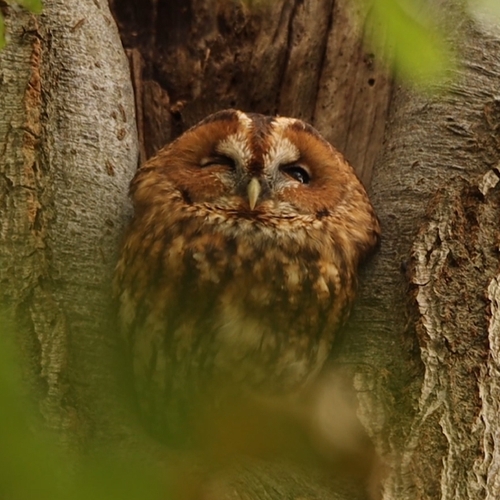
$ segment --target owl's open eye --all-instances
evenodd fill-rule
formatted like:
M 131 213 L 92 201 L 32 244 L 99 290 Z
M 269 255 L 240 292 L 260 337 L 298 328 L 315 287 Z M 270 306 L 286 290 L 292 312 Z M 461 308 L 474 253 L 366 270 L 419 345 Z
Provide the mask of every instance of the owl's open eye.
M 200 162 L 200 166 L 203 168 L 215 166 L 225 166 L 229 167 L 234 170 L 235 166 L 235 161 L 231 158 L 227 156 L 223 155 L 214 155 L 202 159 Z
M 302 184 L 309 184 L 311 178 L 310 174 L 307 169 L 299 165 L 295 164 L 281 166 L 281 170 L 289 176 Z

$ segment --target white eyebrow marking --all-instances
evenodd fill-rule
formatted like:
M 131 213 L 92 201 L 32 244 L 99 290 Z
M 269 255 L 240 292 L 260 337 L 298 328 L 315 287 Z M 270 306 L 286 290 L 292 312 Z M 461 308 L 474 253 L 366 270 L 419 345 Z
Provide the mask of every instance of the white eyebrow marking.
M 269 151 L 265 154 L 263 159 L 265 170 L 272 170 L 276 168 L 280 165 L 291 163 L 298 160 L 300 157 L 300 150 L 288 138 L 284 137 L 283 133 L 286 128 L 296 121 L 294 118 L 277 118 L 272 125 L 272 131 L 269 137 L 270 141 Z
M 240 131 L 228 136 L 217 144 L 216 151 L 221 154 L 225 155 L 234 160 L 238 165 L 248 165 L 252 157 L 252 152 L 246 134 Z
M 248 135 L 253 125 L 252 120 L 244 113 L 240 111 L 236 111 L 236 112 L 240 126 L 237 132 L 228 136 L 217 144 L 216 149 L 218 153 L 223 154 L 231 158 L 238 164 L 242 166 L 249 164 L 252 158 L 252 152 L 250 146 L 250 142 L 248 139 Z

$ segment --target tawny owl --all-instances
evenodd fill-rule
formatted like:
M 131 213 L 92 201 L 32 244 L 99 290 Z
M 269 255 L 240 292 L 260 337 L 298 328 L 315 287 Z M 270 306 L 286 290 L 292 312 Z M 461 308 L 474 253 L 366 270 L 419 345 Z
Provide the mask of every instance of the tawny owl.
M 207 392 L 213 395 L 227 382 L 241 390 L 269 394 L 290 394 L 301 390 L 317 375 L 329 353 L 337 327 L 344 321 L 354 297 L 358 264 L 378 244 L 379 223 L 363 187 L 344 158 L 309 125 L 297 119 L 265 116 L 228 109 L 211 115 L 162 150 L 139 169 L 130 186 L 135 214 L 126 235 L 115 277 L 122 327 L 130 348 L 139 403 L 142 412 L 153 427 L 172 433 L 177 425 L 188 423 L 193 411 L 191 400 Z

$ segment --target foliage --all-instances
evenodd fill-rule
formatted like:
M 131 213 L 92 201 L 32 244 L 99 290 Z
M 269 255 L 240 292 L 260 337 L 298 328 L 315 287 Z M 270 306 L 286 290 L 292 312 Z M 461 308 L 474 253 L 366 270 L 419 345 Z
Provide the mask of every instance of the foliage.
M 31 12 L 36 14 L 40 14 L 42 11 L 43 6 L 41 0 L 14 0 L 17 4 L 25 8 Z
M 436 19 L 445 18 L 446 14 L 441 6 L 431 0 L 352 0 L 360 9 L 367 9 L 368 23 L 364 26 L 370 50 L 374 50 L 378 55 L 387 53 L 397 76 L 412 84 L 427 88 L 442 79 L 453 68 L 455 60 L 451 41 L 447 40 L 443 28 L 437 26 Z M 465 6 L 474 19 L 482 24 L 488 24 L 497 28 L 500 24 L 500 0 L 465 0 Z M 267 3 L 271 4 L 274 0 L 233 0 L 244 4 L 251 8 L 256 9 Z
M 17 4 L 23 7 L 31 12 L 35 14 L 41 14 L 43 6 L 41 0 L 8 0 L 7 3 L 11 5 Z M 6 38 L 4 18 L 0 9 L 0 50 L 4 47 L 6 43 Z
M 190 500 L 207 497 L 206 476 L 196 471 L 200 461 L 185 454 L 174 463 L 154 465 L 147 461 L 125 459 L 121 450 L 89 453 L 87 458 L 72 453 L 60 444 L 58 431 L 52 434 L 40 431 L 44 423 L 37 421 L 35 408 L 22 381 L 20 360 L 16 358 L 13 341 L 20 333 L 4 319 L 9 314 L 0 308 L 0 499 L 19 500 Z M 375 457 L 372 448 L 356 419 L 343 389 L 346 373 L 331 372 L 322 380 L 314 392 L 314 400 L 292 401 L 243 397 L 208 411 L 202 410 L 196 439 L 199 448 L 210 465 L 208 470 L 215 470 L 214 464 L 230 466 L 236 456 L 297 464 L 301 468 L 314 467 L 320 476 L 337 481 L 358 482 L 370 472 Z
M 5 26 L 3 17 L 0 11 L 0 49 L 2 49 L 4 47 L 6 42 L 5 37 Z
M 62 451 L 56 444 L 56 439 L 36 431 L 35 412 L 22 396 L 26 391 L 22 384 L 19 369 L 20 364 L 13 354 L 14 350 L 6 339 L 12 339 L 15 331 L 0 317 L 0 499 L 8 498 L 12 500 L 87 500 L 91 498 L 98 500 L 155 500 L 166 499 L 167 482 L 147 471 L 143 464 L 133 463 L 126 463 L 121 459 L 109 456 L 92 456 L 92 463 L 76 466 L 64 458 Z
M 445 39 L 444 34 L 434 25 L 432 13 L 435 7 L 424 8 L 420 0 L 370 0 L 369 5 L 372 36 L 370 42 L 382 53 L 388 53 L 393 64 L 396 75 L 413 84 L 428 86 L 441 79 L 452 66 L 453 60 L 451 49 Z
M 372 41 L 380 47 L 383 39 L 387 44 L 393 60 L 396 74 L 411 83 L 426 87 L 442 79 L 455 65 L 455 58 L 451 45 L 454 41 L 448 40 L 442 24 L 438 27 L 436 19 L 441 20 L 446 19 L 446 13 L 440 5 L 427 0 L 357 0 L 363 2 L 368 1 L 371 11 L 374 35 Z M 497 27 L 500 22 L 500 2 L 496 0 L 465 0 L 465 6 L 476 22 L 482 25 L 488 24 Z M 464 9 L 464 18 L 468 15 Z

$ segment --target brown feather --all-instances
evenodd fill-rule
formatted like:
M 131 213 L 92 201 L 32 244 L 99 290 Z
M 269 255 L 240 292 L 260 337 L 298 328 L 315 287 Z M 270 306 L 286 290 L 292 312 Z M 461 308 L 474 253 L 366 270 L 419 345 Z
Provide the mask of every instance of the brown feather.
M 332 346 L 335 332 L 344 320 L 354 299 L 358 264 L 377 245 L 380 226 L 364 189 L 346 160 L 311 127 L 296 119 L 264 117 L 230 110 L 212 115 L 177 139 L 139 169 L 130 187 L 136 213 L 126 234 L 115 280 L 123 331 L 131 351 L 140 407 L 149 425 L 170 438 L 189 428 L 199 405 L 227 397 L 228 389 L 268 395 L 298 393 L 317 376 Z M 254 176 L 260 181 L 261 194 L 253 211 L 250 207 L 245 188 Z M 303 183 L 286 173 L 290 165 L 299 170 Z

